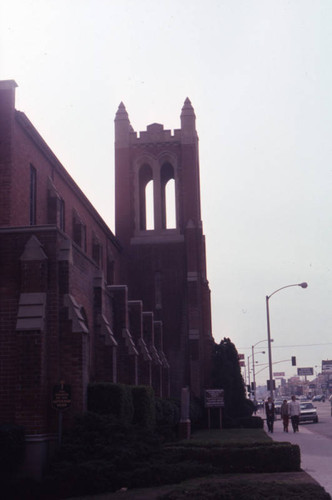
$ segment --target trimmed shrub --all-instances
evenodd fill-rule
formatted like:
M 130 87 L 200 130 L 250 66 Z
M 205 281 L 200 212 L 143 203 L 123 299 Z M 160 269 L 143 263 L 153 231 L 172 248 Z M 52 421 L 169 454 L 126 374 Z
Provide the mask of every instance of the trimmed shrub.
M 141 426 L 147 429 L 154 430 L 156 422 L 156 418 L 155 401 L 154 392 L 152 388 L 148 386 L 133 386 L 131 390 L 132 390 L 132 397 L 134 409 L 133 423 Z
M 311 483 L 298 484 L 289 482 L 261 481 L 240 480 L 234 481 L 229 480 L 227 481 L 201 484 L 195 487 L 189 487 L 179 490 L 174 490 L 159 497 L 160 500 L 186 500 L 184 499 L 197 500 L 205 499 L 214 500 L 227 500 L 231 499 L 244 500 L 261 500 L 269 498 L 279 499 L 288 498 L 307 500 L 315 499 L 316 500 L 327 500 L 331 497 L 320 485 Z
M 156 398 L 156 403 L 155 407 L 156 411 L 156 430 L 164 439 L 169 440 L 173 440 L 177 437 L 178 431 L 177 427 L 179 423 L 180 419 L 180 406 L 179 401 Z
M 255 429 L 260 428 L 261 430 L 264 426 L 264 422 L 262 418 L 258 416 L 250 416 L 252 417 L 247 417 L 239 418 L 238 420 L 239 426 L 240 428 Z
M 239 445 L 202 447 L 198 446 L 170 446 L 165 449 L 165 462 L 176 464 L 180 462 L 189 461 L 196 463 L 207 463 L 218 468 L 218 473 L 244 473 L 281 472 L 300 471 L 300 450 L 298 445 L 287 443 L 272 442 L 272 443 L 249 444 L 240 446 Z
M 190 412 L 191 428 L 192 430 L 204 428 L 205 426 L 205 422 L 206 418 L 205 413 L 205 409 L 201 399 L 197 398 L 191 398 L 190 403 Z
M 2 424 L 0 427 L 0 478 L 3 480 L 7 480 L 15 475 L 19 467 L 23 463 L 25 452 L 25 433 L 23 427 L 12 424 Z
M 88 389 L 88 411 L 105 415 L 105 414 L 112 415 L 117 418 L 122 422 L 128 424 L 132 422 L 134 412 L 134 408 L 132 398 L 132 392 L 131 387 L 123 384 L 103 383 L 98 383 L 94 384 L 89 384 Z

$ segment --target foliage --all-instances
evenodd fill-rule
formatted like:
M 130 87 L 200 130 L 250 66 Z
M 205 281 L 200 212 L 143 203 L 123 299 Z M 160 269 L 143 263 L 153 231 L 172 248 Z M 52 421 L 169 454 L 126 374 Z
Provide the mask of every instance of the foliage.
M 88 410 L 96 413 L 113 415 L 123 422 L 128 424 L 132 422 L 134 411 L 132 396 L 132 390 L 131 386 L 122 384 L 104 383 L 96 383 L 94 384 L 89 384 L 88 389 Z
M 275 472 L 300 471 L 300 451 L 298 445 L 287 443 L 269 442 L 267 443 L 234 445 L 214 446 L 184 446 L 180 445 L 176 446 L 169 446 L 164 450 L 166 462 L 175 464 L 182 463 L 189 461 L 193 463 L 208 464 L 217 468 L 219 473 L 262 472 Z
M 0 427 L 0 480 L 7 480 L 15 474 L 19 466 L 24 461 L 25 447 L 25 433 L 23 427 L 12 424 L 2 424 Z
M 107 491 L 115 491 L 123 487 L 129 488 L 146 487 L 180 482 L 190 478 L 228 472 L 266 472 L 299 470 L 300 464 L 299 447 L 290 443 L 260 442 L 229 443 L 223 445 L 217 441 L 205 444 L 192 440 L 163 445 L 157 435 L 142 426 L 126 425 L 113 416 L 90 413 L 77 417 L 71 431 L 64 435 L 63 444 L 51 466 L 44 483 L 44 491 L 53 492 L 57 498 L 65 498 L 70 496 L 95 494 Z M 261 430 L 239 431 L 249 436 L 255 433 L 259 440 Z
M 316 500 L 328 500 L 330 497 L 320 485 L 312 483 L 308 483 L 298 484 L 289 482 L 237 480 L 228 480 L 226 481 L 220 481 L 204 483 L 198 486 L 172 491 L 159 497 L 159 500 L 183 500 L 187 499 L 194 500 L 200 500 L 203 498 L 207 500 L 227 500 L 231 499 L 244 500 L 262 500 L 268 498 L 280 499 L 285 498 L 291 498 L 295 500 L 310 500 L 314 498 Z
M 133 386 L 131 391 L 134 409 L 133 424 L 142 426 L 143 427 L 152 430 L 155 428 L 156 421 L 155 410 L 155 399 L 154 392 L 152 388 L 147 386 Z
M 179 402 L 174 400 L 168 399 L 164 399 L 156 398 L 155 402 L 156 416 L 156 431 L 166 440 L 172 440 L 176 439 L 178 430 L 177 427 L 179 423 L 180 419 L 180 407 Z
M 248 401 L 245 396 L 245 388 L 243 379 L 241 373 L 238 357 L 238 353 L 234 345 L 229 338 L 225 338 L 218 344 L 214 343 L 213 356 L 213 365 L 212 369 L 213 387 L 224 389 L 224 401 L 225 405 L 223 409 L 223 417 L 229 426 L 232 426 L 233 419 L 251 416 L 253 412 L 253 406 Z

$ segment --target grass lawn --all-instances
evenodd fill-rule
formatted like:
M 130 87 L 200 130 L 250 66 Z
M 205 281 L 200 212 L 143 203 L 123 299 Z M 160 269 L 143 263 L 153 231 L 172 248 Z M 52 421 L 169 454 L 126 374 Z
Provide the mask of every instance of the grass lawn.
M 272 440 L 263 429 L 213 429 L 209 430 L 202 430 L 194 432 L 191 439 L 185 443 L 196 444 L 203 444 L 212 443 L 220 445 L 226 444 L 245 443 L 270 442 Z

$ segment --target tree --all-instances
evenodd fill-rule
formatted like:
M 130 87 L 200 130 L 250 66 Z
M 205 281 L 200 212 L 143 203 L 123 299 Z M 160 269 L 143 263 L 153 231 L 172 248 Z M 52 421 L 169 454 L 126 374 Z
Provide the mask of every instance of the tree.
M 250 401 L 246 399 L 245 392 L 245 387 L 240 367 L 237 350 L 235 346 L 229 338 L 225 338 L 218 344 L 214 343 L 212 377 L 214 388 L 220 388 L 224 389 L 224 400 L 225 404 L 223 412 L 226 418 L 236 418 L 250 416 L 253 411 L 253 406 Z

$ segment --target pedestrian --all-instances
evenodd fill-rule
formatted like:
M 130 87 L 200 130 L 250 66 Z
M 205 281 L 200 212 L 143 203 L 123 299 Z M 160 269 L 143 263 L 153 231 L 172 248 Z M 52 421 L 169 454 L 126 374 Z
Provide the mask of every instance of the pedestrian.
M 300 409 L 300 405 L 298 401 L 296 399 L 295 395 L 293 395 L 289 404 L 289 413 L 294 433 L 299 431 L 299 425 Z
M 283 428 L 284 432 L 288 432 L 289 418 L 289 408 L 286 398 L 282 403 L 280 413 L 281 413 L 281 417 L 283 421 Z
M 274 422 L 275 412 L 274 404 L 271 397 L 268 397 L 268 399 L 265 405 L 266 421 L 268 429 L 269 432 L 273 433 L 273 426 Z

